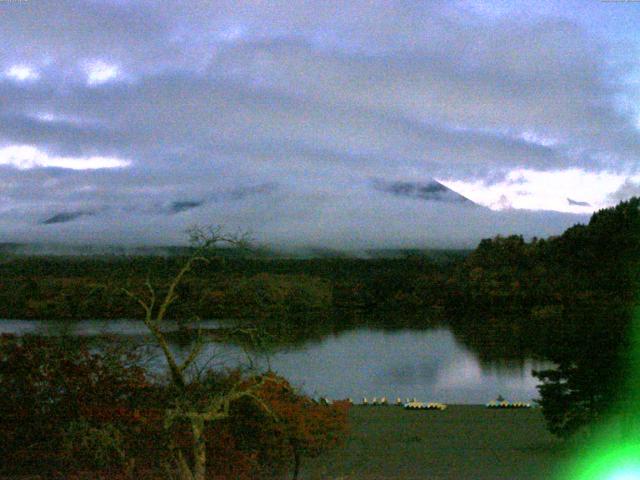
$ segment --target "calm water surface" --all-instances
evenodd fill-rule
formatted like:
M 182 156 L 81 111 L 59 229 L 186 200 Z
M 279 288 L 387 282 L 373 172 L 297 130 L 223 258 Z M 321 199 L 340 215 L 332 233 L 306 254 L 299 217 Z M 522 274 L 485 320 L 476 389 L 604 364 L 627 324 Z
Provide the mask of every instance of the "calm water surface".
M 543 368 L 549 365 L 529 359 L 482 366 L 475 354 L 457 341 L 447 328 L 423 330 L 380 330 L 368 328 L 359 328 L 332 335 L 294 347 L 281 348 L 269 354 L 255 357 L 260 365 L 269 366 L 308 394 L 333 398 L 351 398 L 360 402 L 363 396 L 368 398 L 385 396 L 389 399 L 415 397 L 420 400 L 470 404 L 484 403 L 501 395 L 511 401 L 530 401 L 537 397 L 536 381 L 530 370 Z M 24 321 L 2 320 L 0 324 L 0 333 L 69 334 L 83 336 L 106 334 L 120 335 L 134 342 L 144 342 L 146 328 L 142 322 L 129 320 L 109 321 L 84 321 L 73 324 L 42 321 Z M 247 362 L 247 353 L 237 346 L 225 344 L 209 344 L 202 354 L 200 363 L 231 366 Z M 178 355 L 187 355 L 188 345 L 173 344 Z M 161 357 L 157 357 L 154 368 L 163 369 Z M 215 327 L 217 322 L 203 322 L 203 327 Z

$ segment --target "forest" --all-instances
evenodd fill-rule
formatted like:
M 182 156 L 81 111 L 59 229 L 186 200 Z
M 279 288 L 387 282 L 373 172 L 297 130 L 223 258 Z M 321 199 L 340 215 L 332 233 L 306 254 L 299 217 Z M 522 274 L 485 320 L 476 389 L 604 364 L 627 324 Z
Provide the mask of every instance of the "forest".
M 631 366 L 633 317 L 640 278 L 640 199 L 635 198 L 595 213 L 587 225 L 575 225 L 556 237 L 526 240 L 517 235 L 482 240 L 474 250 L 437 257 L 415 251 L 400 258 L 265 258 L 250 252 L 210 256 L 206 262 L 194 262 L 196 253 L 188 251 L 176 256 L 95 257 L 5 256 L 0 265 L 0 318 L 63 320 L 141 318 L 162 347 L 161 319 L 176 319 L 186 332 L 197 318 L 234 319 L 240 327 L 255 325 L 283 344 L 367 323 L 383 328 L 421 328 L 446 323 L 460 340 L 473 347 L 481 358 L 531 355 L 554 362 L 556 368 L 534 373 L 541 382 L 539 400 L 549 431 L 565 438 L 599 420 L 612 403 L 636 401 L 621 389 Z M 183 377 L 191 358 L 173 366 L 169 383 L 153 382 L 128 351 L 114 343 L 111 349 L 96 353 L 81 339 L 2 336 L 0 340 L 0 431 L 14 466 L 46 468 L 52 478 L 73 478 L 59 472 L 79 472 L 77 478 L 152 478 L 163 470 L 166 478 L 201 479 L 205 468 L 216 478 L 272 478 L 292 470 L 296 476 L 302 456 L 315 456 L 341 443 L 348 431 L 348 402 L 323 405 L 295 391 L 284 379 L 271 374 L 215 371 L 195 377 Z M 183 265 L 189 265 L 188 276 L 175 280 Z M 82 477 L 83 470 L 95 476 Z
M 637 198 L 595 213 L 587 226 L 578 224 L 556 237 L 526 241 L 519 234 L 482 240 L 474 251 L 454 251 L 436 256 L 415 250 L 395 258 L 283 258 L 263 256 L 255 250 L 239 250 L 234 254 L 214 255 L 210 262 L 196 265 L 190 275 L 179 284 L 176 298 L 168 317 L 185 323 L 192 319 L 244 319 L 271 327 L 280 333 L 304 330 L 310 333 L 345 329 L 366 321 L 382 327 L 423 327 L 445 322 L 466 342 L 480 347 L 487 344 L 503 349 L 502 355 L 536 354 L 545 357 L 567 338 L 583 338 L 582 328 L 607 319 L 608 331 L 619 331 L 615 318 L 627 318 L 636 292 L 638 247 Z M 0 264 L 0 318 L 73 320 L 139 318 L 143 312 L 124 290 L 142 293 L 147 279 L 157 286 L 167 285 L 189 252 L 178 248 L 175 256 L 125 256 L 73 257 L 5 255 Z M 500 347 L 486 340 L 501 336 L 507 343 Z M 479 354 L 491 357 L 490 350 Z

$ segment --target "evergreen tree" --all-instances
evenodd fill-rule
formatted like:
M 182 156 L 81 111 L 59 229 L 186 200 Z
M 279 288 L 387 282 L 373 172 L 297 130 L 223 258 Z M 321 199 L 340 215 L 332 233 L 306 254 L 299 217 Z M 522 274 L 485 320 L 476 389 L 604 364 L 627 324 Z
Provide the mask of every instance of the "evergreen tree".
M 548 346 L 547 356 L 558 368 L 533 373 L 543 382 L 539 387 L 541 406 L 550 431 L 560 436 L 567 436 L 597 421 L 613 405 L 621 401 L 626 380 L 627 358 L 631 348 L 631 321 L 637 292 L 640 261 L 640 198 L 633 198 L 614 207 L 596 212 L 587 226 L 576 226 L 546 244 L 546 257 L 552 271 L 550 280 L 562 298 L 563 307 L 553 340 Z

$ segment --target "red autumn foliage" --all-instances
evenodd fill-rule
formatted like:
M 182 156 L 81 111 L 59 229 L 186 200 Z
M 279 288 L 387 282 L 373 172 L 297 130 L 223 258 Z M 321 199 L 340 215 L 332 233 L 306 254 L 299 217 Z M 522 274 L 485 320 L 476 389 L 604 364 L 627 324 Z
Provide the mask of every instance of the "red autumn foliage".
M 260 465 L 272 467 L 264 469 L 260 472 L 266 478 L 274 478 L 281 471 L 293 468 L 295 475 L 298 471 L 302 457 L 316 457 L 325 451 L 340 445 L 348 432 L 348 415 L 350 403 L 346 401 L 334 403 L 330 405 L 321 404 L 306 396 L 300 394 L 283 378 L 269 373 L 269 380 L 263 384 L 257 395 L 265 402 L 267 409 L 258 408 L 248 402 L 238 402 L 229 423 L 233 426 L 236 438 L 240 439 L 246 444 L 258 449 Z
M 192 438 L 188 424 L 177 424 L 167 430 L 164 424 L 165 412 L 170 406 L 174 393 L 168 387 L 148 383 L 143 368 L 135 366 L 134 357 L 117 351 L 92 352 L 85 342 L 26 336 L 21 338 L 5 335 L 0 337 L 0 443 L 4 452 L 0 474 L 37 474 L 47 478 L 92 479 L 161 478 L 163 463 L 171 460 L 170 443 L 181 446 L 187 451 Z M 276 478 L 288 474 L 292 467 L 297 470 L 301 456 L 314 456 L 337 445 L 347 432 L 348 404 L 321 405 L 295 391 L 284 379 L 271 374 L 256 394 L 264 403 L 266 410 L 246 398 L 232 405 L 229 418 L 209 424 L 206 431 L 208 477 L 216 480 Z M 205 405 L 208 394 L 241 380 L 238 371 L 219 377 L 212 385 L 188 385 L 190 392 Z M 72 443 L 71 451 L 63 449 L 71 425 L 89 442 L 84 446 Z M 108 453 L 120 452 L 121 457 L 106 455 L 96 467 L 95 441 L 107 442 L 103 446 Z M 256 378 L 245 379 L 245 387 L 256 383 Z
M 339 401 L 329 405 L 319 403 L 306 396 L 298 394 L 285 379 L 274 377 L 274 381 L 265 383 L 259 394 L 267 403 L 272 410 L 278 424 L 290 441 L 295 443 L 297 447 L 305 456 L 314 457 L 326 450 L 337 446 L 342 440 L 347 430 L 347 420 L 350 403 L 346 401 Z

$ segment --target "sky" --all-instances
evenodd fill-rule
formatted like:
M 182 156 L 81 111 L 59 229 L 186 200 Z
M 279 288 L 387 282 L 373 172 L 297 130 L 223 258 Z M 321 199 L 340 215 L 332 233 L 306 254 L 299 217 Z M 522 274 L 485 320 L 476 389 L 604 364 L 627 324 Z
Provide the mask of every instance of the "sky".
M 257 242 L 278 247 L 308 246 L 352 249 L 394 247 L 473 247 L 481 238 L 518 233 L 527 237 L 556 235 L 575 223 L 588 221 L 590 213 L 640 193 L 640 1 L 342 0 L 219 0 L 176 2 L 161 0 L 0 0 L 0 241 L 123 244 L 175 244 L 185 241 L 185 229 L 193 225 L 221 225 L 229 231 L 248 231 Z

